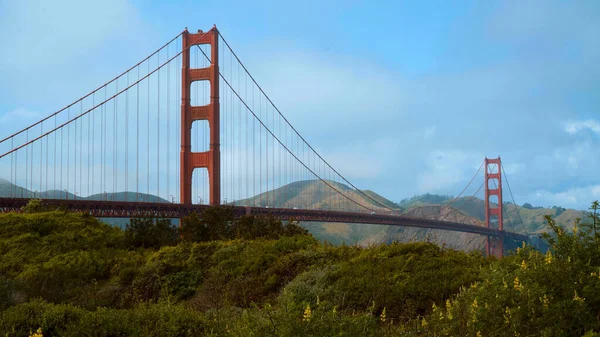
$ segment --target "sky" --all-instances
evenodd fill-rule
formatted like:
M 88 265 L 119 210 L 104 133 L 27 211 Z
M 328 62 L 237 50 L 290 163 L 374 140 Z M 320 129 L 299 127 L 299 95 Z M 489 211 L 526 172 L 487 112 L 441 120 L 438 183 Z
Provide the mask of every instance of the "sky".
M 139 1 L 135 0 L 67 1 L 0 0 L 0 137 L 28 125 L 79 98 L 149 54 L 185 28 L 209 30 L 215 23 L 262 87 L 288 119 L 318 151 L 359 188 L 370 189 L 394 201 L 424 193 L 457 195 L 473 176 L 484 157 L 501 157 L 516 202 L 544 206 L 558 205 L 586 210 L 592 201 L 600 198 L 600 38 L 600 3 L 595 1 L 326 1 Z

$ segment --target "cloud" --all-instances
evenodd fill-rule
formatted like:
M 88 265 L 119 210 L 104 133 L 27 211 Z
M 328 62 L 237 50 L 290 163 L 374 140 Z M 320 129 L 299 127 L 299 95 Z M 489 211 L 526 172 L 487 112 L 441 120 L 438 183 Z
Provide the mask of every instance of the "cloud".
M 16 109 L 5 113 L 0 116 L 0 124 L 5 125 L 16 123 L 27 123 L 41 119 L 43 116 L 40 112 L 32 111 L 22 107 Z
M 49 2 L 41 0 L 24 0 L 6 3 L 0 15 L 3 29 L 0 33 L 0 39 L 11 53 L 3 53 L 3 67 L 25 69 L 30 67 L 39 68 L 47 66 L 60 64 L 87 54 L 108 40 L 128 34 L 135 27 L 138 20 L 137 12 L 128 1 L 120 0 L 92 1 L 62 0 Z
M 436 126 L 434 125 L 432 126 L 426 127 L 424 130 L 424 138 L 429 139 L 427 138 L 432 138 L 435 134 L 436 130 Z
M 582 209 L 587 209 L 592 201 L 600 199 L 600 183 L 586 186 L 569 188 L 565 190 L 555 192 L 543 189 L 534 191 L 524 198 L 533 204 L 547 207 L 556 205 L 569 208 Z
M 600 135 L 600 122 L 592 119 L 582 121 L 570 121 L 564 124 L 564 130 L 569 134 L 573 135 L 585 130 L 590 130 L 596 134 Z
M 346 150 L 330 152 L 328 151 L 323 154 L 324 158 L 330 163 L 332 167 L 339 171 L 341 174 L 352 182 L 356 182 L 356 180 L 368 179 L 372 180 L 380 176 L 382 172 L 385 168 L 382 162 L 382 158 L 367 151 L 348 149 Z
M 14 106 L 26 106 L 30 109 L 46 111 L 47 114 L 70 103 L 116 75 L 120 71 L 140 60 L 147 55 L 141 55 L 149 44 L 153 44 L 152 33 L 144 28 L 137 9 L 126 0 L 88 1 L 64 0 L 50 1 L 34 0 L 10 1 L 0 3 L 0 40 L 6 51 L 0 55 L 0 73 L 11 81 L 0 81 L 0 102 Z
M 0 131 L 3 137 L 18 131 L 36 122 L 45 117 L 43 114 L 37 111 L 33 111 L 23 107 L 20 107 L 13 110 L 0 114 Z
M 503 162 L 502 166 L 504 167 L 504 173 L 508 175 L 511 175 L 516 174 L 522 171 L 525 167 L 525 165 L 521 163 L 515 162 L 511 162 L 513 163 L 504 164 Z
M 430 193 L 432 192 L 458 194 L 459 190 L 465 187 L 469 180 L 474 175 L 482 160 L 483 156 L 473 153 L 458 149 L 453 149 L 449 150 L 436 150 L 429 153 L 426 162 L 426 169 L 417 176 L 417 190 L 421 193 Z M 475 192 L 479 184 L 484 180 L 479 178 L 480 182 L 473 184 L 471 193 Z

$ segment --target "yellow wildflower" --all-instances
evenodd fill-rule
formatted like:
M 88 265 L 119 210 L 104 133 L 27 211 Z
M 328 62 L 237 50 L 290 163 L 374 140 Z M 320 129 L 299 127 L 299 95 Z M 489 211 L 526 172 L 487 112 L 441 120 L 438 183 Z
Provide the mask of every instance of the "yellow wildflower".
M 381 322 L 385 322 L 386 320 L 386 307 L 384 307 L 384 308 L 381 314 L 380 313 L 380 318 Z
M 476 337 L 482 337 L 482 335 L 480 331 L 478 331 L 476 335 Z
M 549 303 L 549 300 L 546 294 L 544 294 L 543 298 L 540 298 L 541 301 L 544 307 L 547 308 Z
M 332 311 L 334 314 L 337 313 L 337 306 L 334 306 Z
M 505 314 L 503 315 L 504 317 L 505 322 L 507 325 L 510 324 L 510 320 L 511 314 L 510 308 L 507 306 L 505 310 Z
M 435 303 L 433 303 L 432 308 L 433 312 L 436 312 L 437 311 L 437 307 Z
M 586 298 L 583 298 L 578 295 L 576 290 L 574 290 L 574 294 L 573 301 L 583 303 L 585 299 Z
M 427 328 L 425 327 L 429 324 L 428 323 L 425 318 L 426 317 L 423 317 L 421 322 L 421 326 L 424 328 Z
M 304 311 L 303 316 L 303 321 L 309 322 L 312 317 L 312 311 L 309 305 L 307 305 Z
M 447 318 L 450 320 L 452 320 L 453 316 L 451 311 L 452 307 L 450 300 L 449 299 L 447 300 L 446 301 Z
M 31 330 L 30 331 L 30 337 L 43 337 L 41 326 L 40 329 L 39 327 L 35 333 L 32 333 Z
M 523 260 L 521 264 L 521 268 L 522 270 L 526 270 L 527 269 L 527 265 L 525 260 Z
M 479 307 L 478 306 L 477 298 L 476 300 L 475 298 L 473 304 L 472 302 L 472 307 L 475 308 Z
M 550 250 L 548 250 L 546 254 L 545 260 L 546 264 L 551 264 L 552 262 L 552 254 Z
M 522 288 L 522 286 L 519 280 L 518 276 L 516 276 L 514 282 L 513 281 L 514 287 L 514 289 L 518 290 L 519 292 Z

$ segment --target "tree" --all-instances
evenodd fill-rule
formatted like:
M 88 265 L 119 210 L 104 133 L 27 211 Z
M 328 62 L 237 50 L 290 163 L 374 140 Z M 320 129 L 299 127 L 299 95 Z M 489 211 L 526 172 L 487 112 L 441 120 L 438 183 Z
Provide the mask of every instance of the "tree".
M 234 220 L 232 207 L 209 207 L 200 214 L 199 215 L 195 212 L 187 216 L 182 218 L 179 233 L 184 241 L 193 242 L 197 242 L 217 240 L 227 239 L 231 239 L 231 228 Z
M 135 218 L 132 218 L 129 224 L 126 225 L 125 236 L 125 241 L 128 246 L 133 247 L 158 248 L 162 246 L 174 244 L 176 242 L 177 234 L 177 230 L 172 225 L 170 219 Z
M 32 199 L 28 201 L 27 205 L 22 207 L 21 210 L 25 213 L 37 213 L 41 212 L 46 211 L 45 207 L 42 204 L 42 203 L 41 199 Z
M 591 215 L 590 213 L 590 218 L 591 216 L 593 222 L 592 226 L 593 226 L 594 237 L 598 236 L 597 235 L 596 225 L 598 219 L 597 212 L 600 207 L 600 204 L 598 200 L 592 202 L 591 208 L 589 209 L 593 211 Z

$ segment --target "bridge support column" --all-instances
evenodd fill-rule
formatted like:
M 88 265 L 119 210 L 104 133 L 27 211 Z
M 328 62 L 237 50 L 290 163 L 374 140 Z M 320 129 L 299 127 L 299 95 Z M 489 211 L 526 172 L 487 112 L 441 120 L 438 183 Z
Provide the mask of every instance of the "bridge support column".
M 498 258 L 502 258 L 503 256 L 504 250 L 503 252 L 504 243 L 503 236 L 501 235 L 497 237 L 489 237 L 488 235 L 486 242 L 486 252 L 487 256 L 494 256 Z
M 485 167 L 485 177 L 484 181 L 485 187 L 485 226 L 489 228 L 493 227 L 503 231 L 503 210 L 502 191 L 501 158 L 489 159 L 486 156 L 484 165 Z M 499 258 L 503 257 L 503 236 L 501 235 L 495 237 L 488 237 L 486 241 L 486 253 L 488 257 L 493 255 Z M 498 199 L 493 201 L 490 200 L 494 196 Z
M 182 34 L 182 77 L 181 128 L 180 177 L 180 203 L 185 204 L 192 204 L 192 176 L 195 168 L 206 168 L 208 172 L 209 186 L 209 201 L 211 205 L 219 205 L 221 200 L 220 191 L 220 128 L 219 77 L 218 46 L 219 35 L 216 26 L 206 33 L 200 32 L 191 35 L 186 29 Z M 191 137 L 192 123 L 199 120 L 204 120 L 208 121 L 210 132 L 210 147 L 208 152 L 191 152 Z M 203 106 L 191 106 L 191 84 L 196 81 L 203 81 L 204 79 L 210 83 L 210 104 Z M 190 69 L 190 49 L 203 44 L 211 45 L 210 65 L 208 68 Z

